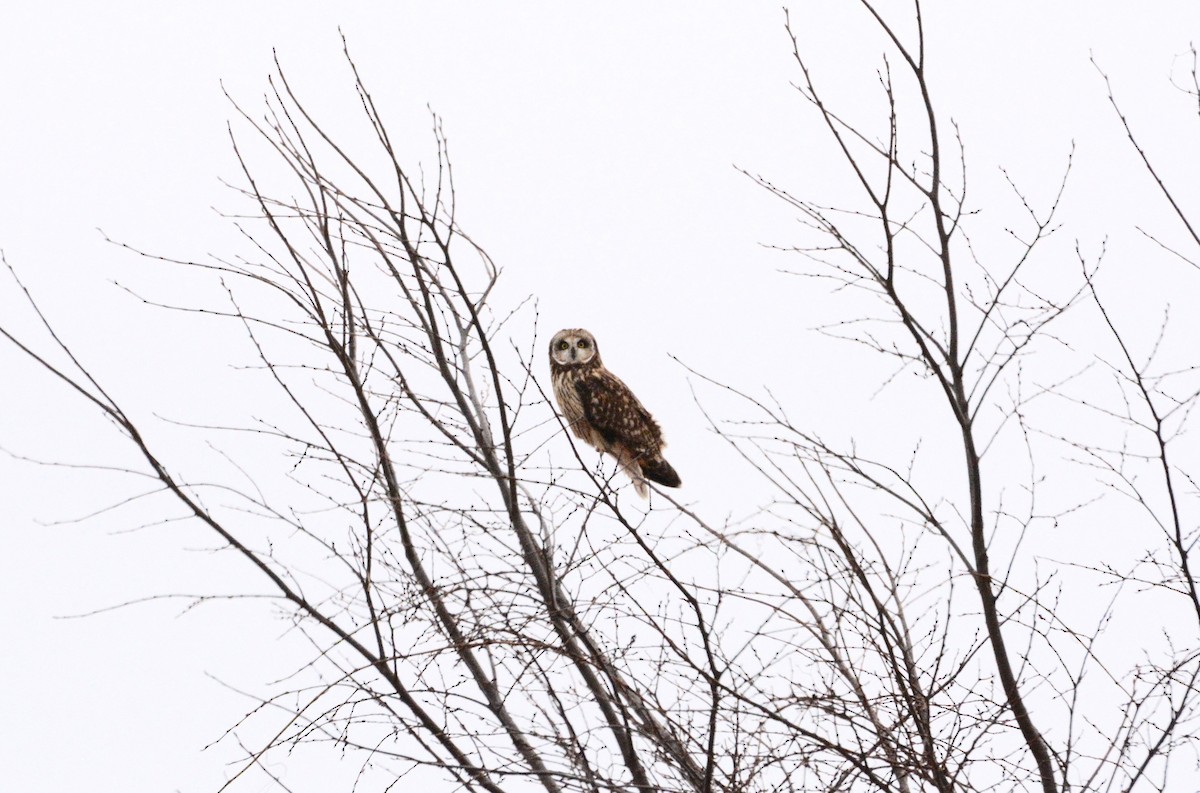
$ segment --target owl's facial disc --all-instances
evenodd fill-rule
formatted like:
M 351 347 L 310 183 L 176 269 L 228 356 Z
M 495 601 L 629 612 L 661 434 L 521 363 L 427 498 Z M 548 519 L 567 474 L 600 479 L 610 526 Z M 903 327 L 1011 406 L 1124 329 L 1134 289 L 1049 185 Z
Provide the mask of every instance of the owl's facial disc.
M 551 357 L 554 362 L 563 366 L 571 366 L 589 363 L 596 355 L 596 347 L 594 339 L 588 331 L 580 329 L 567 329 L 558 332 L 551 341 L 550 350 Z

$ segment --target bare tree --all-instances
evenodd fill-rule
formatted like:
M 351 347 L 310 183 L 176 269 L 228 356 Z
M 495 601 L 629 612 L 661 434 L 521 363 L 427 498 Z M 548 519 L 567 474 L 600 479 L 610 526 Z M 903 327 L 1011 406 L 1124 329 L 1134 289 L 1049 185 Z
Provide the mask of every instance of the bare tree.
M 576 451 L 544 394 L 534 307 L 492 305 L 499 269 L 458 225 L 450 155 L 435 119 L 436 168 L 411 170 L 347 53 L 371 151 L 351 152 L 301 100 L 279 68 L 262 112 L 242 109 L 233 142 L 249 216 L 238 221 L 253 253 L 241 259 L 163 262 L 209 271 L 227 287 L 228 304 L 200 310 L 239 326 L 286 410 L 236 427 L 199 427 L 205 435 L 247 438 L 272 454 L 273 469 L 231 456 L 230 482 L 192 479 L 150 441 L 143 420 L 120 406 L 29 299 L 47 336 L 40 345 L 8 325 L 0 333 L 117 425 L 164 496 L 260 573 L 293 628 L 312 641 L 312 659 L 250 717 L 271 726 L 227 783 L 269 771 L 265 756 L 309 747 L 358 755 L 362 784 L 390 790 L 428 772 L 467 790 L 677 791 L 1163 789 L 1179 750 L 1195 743 L 1200 606 L 1192 573 L 1196 484 L 1175 462 L 1174 447 L 1195 399 L 1194 368 L 1158 370 L 1132 347 L 1102 299 L 1097 259 L 1081 255 L 1071 287 L 1045 287 L 1031 271 L 1054 234 L 1072 157 L 1047 198 L 1035 201 L 1010 180 L 1020 219 L 1003 250 L 976 249 L 962 142 L 937 105 L 928 81 L 922 8 L 896 21 L 864 0 L 861 5 L 885 52 L 878 74 L 882 125 L 849 119 L 825 93 L 799 37 L 792 34 L 799 91 L 841 155 L 860 202 L 835 209 L 757 176 L 755 181 L 794 208 L 806 226 L 801 272 L 836 284 L 852 308 L 825 332 L 864 346 L 894 373 L 916 372 L 924 398 L 942 406 L 928 445 L 897 461 L 872 457 L 791 419 L 783 405 L 694 373 L 710 423 L 777 496 L 748 520 L 716 524 L 698 504 L 656 491 L 650 510 L 627 504 L 611 471 Z M 1066 458 L 1135 502 L 1159 533 L 1142 558 L 1083 568 L 1026 549 L 1038 527 L 1086 514 L 1087 492 L 1044 509 L 1043 460 Z M 1111 603 L 1090 626 L 1075 626 L 1059 605 L 1099 579 L 1125 600 L 1163 593 L 1191 604 L 1191 621 L 1170 622 L 1175 644 L 1119 669 L 1104 650 Z M 1108 445 L 1055 432 L 1038 423 L 1040 405 L 1102 415 L 1140 435 L 1142 445 Z M 1119 410 L 1071 391 L 1097 359 L 1120 388 Z M 1055 334 L 1072 319 L 1108 333 L 1105 351 Z M 718 417 L 705 407 L 718 394 L 734 396 L 739 415 Z M 1046 349 L 1070 357 L 1071 369 L 1039 370 Z M 263 178 L 269 158 L 284 176 Z M 1185 225 L 1188 216 L 1158 182 Z
M 1196 742 L 1197 620 L 1164 613 L 1165 654 L 1119 671 L 1096 649 L 1116 604 L 1109 602 L 1093 628 L 1076 626 L 1060 617 L 1061 598 L 1094 584 L 1072 577 L 1072 590 L 1054 581 L 1073 560 L 1052 564 L 1021 547 L 1038 526 L 1067 519 L 1089 496 L 1055 513 L 1041 512 L 1040 462 L 1050 453 L 1039 440 L 1057 440 L 1077 464 L 1099 468 L 1102 488 L 1112 484 L 1142 507 L 1166 544 L 1152 544 L 1136 567 L 1104 566 L 1101 580 L 1118 588 L 1134 581 L 1180 594 L 1193 605 L 1195 586 L 1189 554 L 1197 533 L 1177 497 L 1189 475 L 1167 457 L 1195 400 L 1194 364 L 1150 374 L 1154 353 L 1137 359 L 1095 290 L 1098 264 L 1079 255 L 1083 273 L 1075 285 L 1054 295 L 1030 271 L 1052 234 L 1072 161 L 1068 155 L 1058 187 L 1041 208 L 1008 178 L 1025 216 L 1024 225 L 1005 227 L 1013 242 L 1006 257 L 973 245 L 969 232 L 980 230 L 967 201 L 967 163 L 956 125 L 944 121 L 929 87 L 921 5 L 910 19 L 892 21 L 871 3 L 862 4 L 889 49 L 878 73 L 883 125 L 854 121 L 825 96 L 796 36 L 791 37 L 801 78 L 796 87 L 827 128 L 862 195 L 861 205 L 835 208 L 796 196 L 761 176 L 755 180 L 798 211 L 815 241 L 792 249 L 810 263 L 802 272 L 867 296 L 861 312 L 824 330 L 896 361 L 894 373 L 916 371 L 945 406 L 942 438 L 957 437 L 957 465 L 923 449 L 900 461 L 869 459 L 853 449 L 840 450 L 790 420 L 781 407 L 746 397 L 758 416 L 739 424 L 715 424 L 780 492 L 780 503 L 771 511 L 810 528 L 796 561 L 820 561 L 824 586 L 840 583 L 805 619 L 826 667 L 841 686 L 827 688 L 825 729 L 834 729 L 846 753 L 872 758 L 890 772 L 872 783 L 901 789 L 1017 788 L 1166 789 L 1169 752 Z M 1039 404 L 1062 400 L 1081 413 L 1097 411 L 1142 432 L 1150 447 L 1096 445 L 1039 426 Z M 1094 304 L 1119 354 L 1110 363 L 1101 350 L 1089 349 L 1067 369 L 1038 374 L 1036 354 L 1071 343 L 1052 334 L 1066 314 Z M 1099 405 L 1071 390 L 1096 354 L 1123 387 L 1123 409 Z M 1005 499 L 1005 488 L 1019 482 L 1007 469 L 1014 440 L 1027 454 L 1023 500 Z M 913 472 L 932 460 L 937 471 L 957 471 L 954 481 L 927 482 Z M 1135 143 L 1149 172 L 1190 233 L 1188 219 Z M 955 586 L 958 577 L 969 578 L 973 599 Z M 826 789 L 843 787 L 845 776 L 829 775 Z

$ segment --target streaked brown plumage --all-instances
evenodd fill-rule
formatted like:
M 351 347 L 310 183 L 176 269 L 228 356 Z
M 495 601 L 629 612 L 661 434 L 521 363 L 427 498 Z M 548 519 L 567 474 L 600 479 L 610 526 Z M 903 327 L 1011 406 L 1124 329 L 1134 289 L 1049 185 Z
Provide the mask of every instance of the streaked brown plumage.
M 555 334 L 550 345 L 550 365 L 554 392 L 561 411 L 573 433 L 600 451 L 612 455 L 632 481 L 638 494 L 645 499 L 648 494 L 646 479 L 670 487 L 680 487 L 681 479 L 661 453 L 666 444 L 660 427 L 649 412 L 620 379 L 604 367 L 593 335 L 585 329 L 564 329 Z

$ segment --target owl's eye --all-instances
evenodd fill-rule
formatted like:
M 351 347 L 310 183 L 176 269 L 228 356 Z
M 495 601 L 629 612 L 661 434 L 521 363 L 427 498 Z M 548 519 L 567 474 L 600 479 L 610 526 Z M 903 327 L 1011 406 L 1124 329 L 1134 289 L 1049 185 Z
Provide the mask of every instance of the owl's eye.
M 586 349 L 589 345 L 587 340 L 583 339 L 578 341 L 578 347 L 582 349 Z
M 558 347 L 559 350 L 566 350 L 570 348 L 570 343 L 565 340 L 559 342 Z

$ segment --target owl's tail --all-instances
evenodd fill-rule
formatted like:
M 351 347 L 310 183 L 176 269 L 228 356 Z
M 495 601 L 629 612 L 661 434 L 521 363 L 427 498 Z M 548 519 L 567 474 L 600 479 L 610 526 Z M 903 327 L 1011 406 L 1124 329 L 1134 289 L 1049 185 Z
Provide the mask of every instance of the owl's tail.
M 663 457 L 659 456 L 655 458 L 639 460 L 642 473 L 649 480 L 668 487 L 678 487 L 682 484 L 680 477 L 670 464 Z

